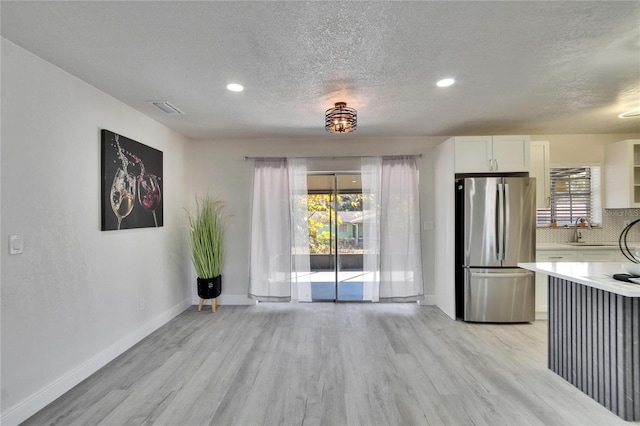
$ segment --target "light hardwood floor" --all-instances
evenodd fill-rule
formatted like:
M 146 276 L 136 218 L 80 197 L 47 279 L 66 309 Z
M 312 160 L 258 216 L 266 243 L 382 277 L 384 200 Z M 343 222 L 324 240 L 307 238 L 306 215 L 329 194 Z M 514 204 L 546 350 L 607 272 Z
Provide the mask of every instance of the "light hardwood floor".
M 25 422 L 26 425 L 425 425 L 610 425 L 626 423 L 546 368 L 546 321 L 514 325 L 473 324 L 451 320 L 435 307 L 421 307 L 416 304 L 338 304 L 330 303 L 296 304 L 283 303 L 252 306 L 221 306 L 216 313 L 196 311 L 195 305 Z

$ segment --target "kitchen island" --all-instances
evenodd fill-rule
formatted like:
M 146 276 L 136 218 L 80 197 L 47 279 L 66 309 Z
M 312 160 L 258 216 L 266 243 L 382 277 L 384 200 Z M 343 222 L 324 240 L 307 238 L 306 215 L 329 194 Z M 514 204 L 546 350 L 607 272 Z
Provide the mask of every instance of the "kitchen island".
M 640 421 L 640 284 L 628 283 L 615 280 L 611 277 L 614 273 L 624 273 L 620 263 L 574 262 L 559 263 L 540 262 L 536 263 L 518 263 L 519 267 L 548 275 L 548 367 L 598 402 L 625 420 Z

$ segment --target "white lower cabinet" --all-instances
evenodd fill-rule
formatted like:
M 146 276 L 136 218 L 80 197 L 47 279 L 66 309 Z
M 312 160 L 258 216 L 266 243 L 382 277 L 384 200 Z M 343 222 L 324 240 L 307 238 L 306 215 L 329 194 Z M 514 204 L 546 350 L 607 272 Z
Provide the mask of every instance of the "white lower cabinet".
M 548 301 L 547 297 L 548 293 L 547 286 L 547 274 L 536 273 L 535 282 L 535 305 L 536 315 L 538 319 L 542 319 L 541 312 L 546 319 L 546 314 L 548 310 Z M 576 250 L 568 250 L 548 251 L 536 251 L 536 262 L 576 262 Z
M 576 261 L 581 262 L 613 262 L 618 261 L 618 256 L 619 250 L 611 250 L 608 249 L 604 250 L 576 250 Z
M 576 252 L 575 250 L 560 250 L 556 251 L 536 251 L 536 262 L 573 262 L 577 261 Z
M 536 252 L 536 262 L 623 262 L 626 260 L 618 248 L 614 246 L 602 249 L 598 248 L 558 250 L 540 250 Z M 547 292 L 547 274 L 536 273 L 535 284 L 536 282 L 535 291 L 536 312 L 539 319 L 542 317 L 541 313 L 545 315 L 548 309 Z

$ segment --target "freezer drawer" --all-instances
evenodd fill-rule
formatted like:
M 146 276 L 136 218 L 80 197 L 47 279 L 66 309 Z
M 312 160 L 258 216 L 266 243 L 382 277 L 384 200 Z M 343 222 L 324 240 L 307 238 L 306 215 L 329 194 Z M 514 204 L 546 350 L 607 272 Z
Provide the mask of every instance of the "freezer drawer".
M 535 273 L 518 268 L 508 269 L 493 269 L 465 268 L 464 299 L 464 320 L 475 322 L 488 322 L 505 323 L 530 322 L 535 319 Z

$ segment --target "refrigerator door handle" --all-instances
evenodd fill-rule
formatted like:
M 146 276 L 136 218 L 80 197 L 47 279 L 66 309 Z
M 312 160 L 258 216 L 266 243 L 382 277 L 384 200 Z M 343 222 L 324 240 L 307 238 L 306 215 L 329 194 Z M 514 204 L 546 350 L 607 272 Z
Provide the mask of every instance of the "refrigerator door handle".
M 497 234 L 497 260 L 504 260 L 504 199 L 503 184 L 497 184 L 497 224 L 496 228 Z
M 500 251 L 500 238 L 499 231 L 500 227 L 499 218 L 498 212 L 500 211 L 500 205 L 499 194 L 500 190 L 499 188 L 500 184 L 496 184 L 496 190 L 495 205 L 493 213 L 494 221 L 494 231 L 495 253 L 495 259 L 499 262 L 501 258 Z
M 510 240 L 509 236 L 510 222 L 510 203 L 509 184 L 504 183 L 503 187 L 504 195 L 503 201 L 504 213 L 503 233 L 502 256 L 502 260 L 506 260 L 506 254 L 509 250 L 508 243 Z

